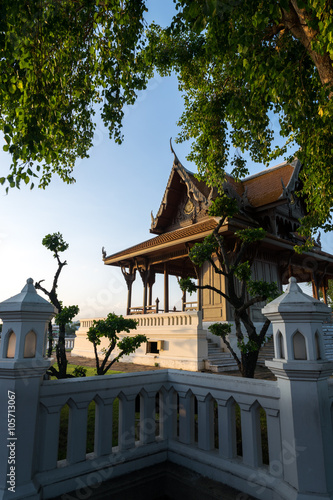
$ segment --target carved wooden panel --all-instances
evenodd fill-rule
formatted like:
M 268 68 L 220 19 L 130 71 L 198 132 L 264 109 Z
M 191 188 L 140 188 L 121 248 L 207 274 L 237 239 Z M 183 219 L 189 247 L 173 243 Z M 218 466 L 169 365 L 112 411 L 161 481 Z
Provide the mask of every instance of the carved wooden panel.
M 224 321 L 226 318 L 226 303 L 222 296 L 211 290 L 205 289 L 201 291 L 203 321 Z M 208 261 L 201 267 L 202 277 L 202 285 L 206 285 L 208 284 L 224 292 L 225 292 L 225 278 L 221 275 L 215 273 L 214 269 Z

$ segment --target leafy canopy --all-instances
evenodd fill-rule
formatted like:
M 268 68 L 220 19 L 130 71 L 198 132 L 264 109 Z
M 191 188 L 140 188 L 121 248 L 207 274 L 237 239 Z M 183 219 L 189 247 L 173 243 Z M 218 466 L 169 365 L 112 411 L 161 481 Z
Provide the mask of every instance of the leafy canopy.
M 19 186 L 22 181 L 32 186 L 37 175 L 40 187 L 45 187 L 56 173 L 66 182 L 74 182 L 72 171 L 76 158 L 87 157 L 95 126 L 93 119 L 97 107 L 115 142 L 122 142 L 121 129 L 125 106 L 134 103 L 138 91 L 145 88 L 154 67 L 164 75 L 176 71 L 184 98 L 185 110 L 180 119 L 179 141 L 193 140 L 189 160 L 194 162 L 209 185 L 218 187 L 221 195 L 225 169 L 232 167 L 232 173 L 237 179 L 248 172 L 243 153 L 248 153 L 253 161 L 267 164 L 281 155 L 296 155 L 303 164 L 300 186 L 308 201 L 308 214 L 303 223 L 303 233 L 309 236 L 311 227 L 332 228 L 331 210 L 333 195 L 333 101 L 333 22 L 333 4 L 324 0 L 267 0 L 263 1 L 249 0 L 174 0 L 177 12 L 171 25 L 165 29 L 153 24 L 144 32 L 145 0 L 46 0 L 39 2 L 2 0 L 0 7 L 0 126 L 6 141 L 4 148 L 12 156 L 10 175 L 0 177 L 0 182 L 11 187 Z M 279 124 L 282 143 L 276 142 L 273 124 L 273 116 Z
M 193 140 L 191 152 L 188 158 L 196 164 L 199 172 L 211 186 L 219 187 L 221 194 L 225 171 L 231 163 L 236 178 L 248 173 L 243 153 L 248 153 L 253 161 L 267 164 L 281 155 L 296 155 L 304 166 L 301 175 L 303 193 L 308 199 L 308 215 L 303 222 L 303 234 L 310 234 L 310 228 L 322 226 L 328 231 L 332 226 L 331 212 L 333 189 L 333 129 L 332 125 L 333 109 L 332 95 L 333 75 L 333 8 L 331 3 L 323 0 L 296 1 L 278 0 L 257 1 L 175 0 L 178 12 L 171 26 L 165 29 L 155 25 L 150 27 L 148 56 L 163 75 L 175 69 L 179 79 L 179 87 L 184 96 L 185 110 L 180 119 L 179 141 Z M 274 133 L 273 119 L 279 123 L 281 140 L 278 144 Z
M 42 241 L 42 245 L 44 246 L 53 253 L 55 258 L 56 258 L 59 253 L 63 252 L 68 249 L 69 245 L 68 243 L 64 241 L 62 234 L 59 232 L 55 233 L 49 234 L 44 237 Z
M 106 319 L 100 320 L 94 320 L 92 327 L 89 328 L 87 335 L 88 340 L 93 343 L 97 345 L 101 345 L 101 340 L 104 336 L 110 340 L 114 339 L 118 340 L 118 333 L 124 332 L 129 333 L 131 329 L 136 329 L 137 325 L 136 321 L 131 319 L 127 319 L 122 316 L 118 316 L 113 313 L 109 313 Z
M 144 0 L 117 1 L 113 0 L 46 0 L 39 2 L 24 0 L 2 0 L 0 7 L 0 128 L 4 133 L 6 143 L 3 149 L 11 154 L 12 161 L 10 174 L 6 177 L 0 177 L 0 183 L 12 187 L 19 187 L 21 181 L 33 187 L 37 175 L 39 179 L 39 186 L 43 188 L 48 185 L 53 174 L 58 174 L 62 180 L 68 183 L 74 182 L 72 172 L 76 158 L 86 158 L 92 143 L 95 126 L 94 119 L 95 109 L 99 106 L 103 121 L 109 129 L 110 135 L 118 144 L 122 141 L 121 126 L 125 105 L 134 103 L 138 91 L 146 87 L 147 71 L 138 54 L 142 47 Z

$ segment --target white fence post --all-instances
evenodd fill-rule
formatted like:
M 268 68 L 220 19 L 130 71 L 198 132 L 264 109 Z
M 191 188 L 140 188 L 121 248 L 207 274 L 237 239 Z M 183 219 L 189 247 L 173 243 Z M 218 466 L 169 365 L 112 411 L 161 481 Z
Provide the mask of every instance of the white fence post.
M 328 393 L 328 380 L 333 370 L 333 363 L 326 360 L 322 337 L 322 321 L 332 312 L 325 304 L 304 294 L 296 282 L 296 278 L 290 278 L 286 292 L 263 308 L 262 312 L 272 321 L 274 340 L 275 356 L 272 361 L 266 361 L 266 366 L 276 375 L 280 392 L 280 417 L 282 446 L 281 459 L 284 480 L 298 492 L 298 498 L 331 498 L 333 490 L 332 470 L 333 464 L 333 444 L 332 425 Z
M 32 479 L 37 467 L 35 452 L 37 427 L 37 418 L 39 399 L 39 390 L 42 377 L 50 365 L 50 360 L 44 357 L 46 342 L 47 323 L 55 315 L 55 308 L 48 302 L 37 295 L 32 279 L 28 279 L 26 284 L 21 293 L 5 301 L 0 304 L 0 316 L 3 320 L 2 336 L 0 351 L 0 499 L 12 498 L 30 500 L 40 498 L 38 488 Z

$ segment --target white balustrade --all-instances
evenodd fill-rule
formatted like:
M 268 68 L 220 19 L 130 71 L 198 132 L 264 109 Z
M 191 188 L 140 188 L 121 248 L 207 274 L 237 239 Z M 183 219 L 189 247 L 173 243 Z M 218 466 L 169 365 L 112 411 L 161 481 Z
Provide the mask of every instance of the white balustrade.
M 16 478 L 20 483 L 14 498 L 18 500 L 38 500 L 56 497 L 89 484 L 93 475 L 99 482 L 168 460 L 230 485 L 254 497 L 281 500 L 332 498 L 333 482 L 329 473 L 332 466 L 332 428 L 333 380 L 327 380 L 333 369 L 333 365 L 325 360 L 294 360 L 291 350 L 288 360 L 274 358 L 269 364 L 276 374 L 277 381 L 258 380 L 170 369 L 157 371 L 60 380 L 41 380 L 50 361 L 37 355 L 43 348 L 49 316 L 54 313 L 47 308 L 37 338 L 37 349 L 35 358 L 18 357 L 24 352 L 24 335 L 31 330 L 30 323 L 20 329 L 13 323 L 22 297 L 18 295 L 14 300 L 2 304 L 5 332 L 7 339 L 0 362 L 1 386 L 4 394 L 14 394 L 17 407 L 17 457 L 25 456 L 20 463 L 23 473 Z M 66 460 L 58 460 L 61 411 L 66 404 L 69 409 Z M 8 461 L 9 451 L 4 450 L 0 463 L 0 499 L 10 498 L 7 485 Z M 95 401 L 94 451 L 87 454 L 88 410 L 91 401 Z M 278 339 L 281 321 L 277 313 L 286 314 L 284 299 L 271 304 L 267 315 L 275 315 L 274 335 Z M 168 318 L 179 324 L 186 319 L 199 323 L 201 318 L 195 313 L 176 313 L 172 315 L 161 315 L 161 329 Z M 7 407 L 0 404 L 0 436 L 3 443 L 8 439 Z M 266 413 L 268 459 L 263 464 L 263 449 L 260 415 L 262 410 Z M 18 334 L 15 360 L 8 355 L 8 340 L 14 325 Z M 118 442 L 113 444 L 114 403 L 119 400 Z M 301 292 L 293 290 L 292 282 L 289 292 L 291 301 Z M 151 317 L 141 318 L 147 328 L 152 327 Z M 30 318 L 23 309 L 20 327 Z M 317 340 L 309 332 L 308 342 Z M 241 451 L 237 447 L 236 438 L 241 440 Z M 36 300 L 34 295 L 30 304 L 33 309 Z M 140 412 L 137 404 L 140 400 Z

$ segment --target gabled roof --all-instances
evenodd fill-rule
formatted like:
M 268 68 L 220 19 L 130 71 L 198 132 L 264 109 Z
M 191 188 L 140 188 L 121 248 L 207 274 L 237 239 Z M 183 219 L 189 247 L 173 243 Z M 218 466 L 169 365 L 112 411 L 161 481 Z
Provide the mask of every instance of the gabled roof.
M 228 195 L 236 198 L 239 204 L 240 208 L 254 210 L 268 205 L 280 203 L 283 199 L 287 199 L 291 192 L 295 190 L 301 164 L 297 159 L 291 163 L 285 162 L 273 167 L 264 170 L 258 173 L 237 181 L 230 175 L 226 173 L 226 179 L 224 185 L 224 190 Z M 189 199 L 196 202 L 200 205 L 201 210 L 208 210 L 211 200 L 215 198 L 218 194 L 216 189 L 209 188 L 206 183 L 197 179 L 195 175 L 184 167 L 179 160 L 171 147 L 174 157 L 173 165 L 161 204 L 155 217 L 152 216 L 151 233 L 160 234 L 166 231 L 174 214 L 182 195 L 186 192 Z

